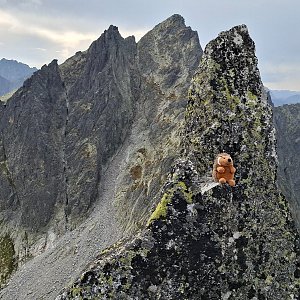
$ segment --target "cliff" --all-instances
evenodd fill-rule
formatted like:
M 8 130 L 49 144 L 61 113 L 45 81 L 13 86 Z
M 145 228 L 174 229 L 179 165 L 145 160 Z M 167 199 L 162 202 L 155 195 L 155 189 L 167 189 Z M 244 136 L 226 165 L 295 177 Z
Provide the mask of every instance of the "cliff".
M 242 25 L 222 33 L 214 40 L 207 45 L 196 74 L 192 80 L 181 142 L 183 157 L 177 161 L 164 185 L 160 201 L 149 217 L 147 224 L 133 240 L 124 240 L 103 251 L 74 284 L 63 291 L 57 299 L 162 299 L 299 299 L 299 237 L 290 214 L 287 202 L 277 189 L 276 182 L 277 157 L 275 147 L 275 132 L 272 121 L 272 110 L 261 82 L 254 52 L 254 44 L 249 35 L 246 26 Z M 210 172 L 215 154 L 224 151 L 229 152 L 235 161 L 237 185 L 233 188 L 218 185 L 209 180 Z
M 278 173 L 278 182 L 280 188 L 291 204 L 292 210 L 298 229 L 300 228 L 300 187 L 299 189 L 300 183 L 299 174 L 300 162 L 298 154 L 300 150 L 300 128 L 299 124 L 300 108 L 300 104 L 294 104 L 292 105 L 285 105 L 274 108 L 274 120 L 277 133 L 277 138 L 278 144 L 277 148 L 279 164 Z
M 63 287 L 78 277 L 88 263 L 101 251 L 146 223 L 153 203 L 149 198 L 156 200 L 177 153 L 180 140 L 178 136 L 184 120 L 184 112 L 187 102 L 186 95 L 190 80 L 198 65 L 202 53 L 197 34 L 185 25 L 182 16 L 174 15 L 157 26 L 136 43 L 134 37 L 122 38 L 116 26 L 111 26 L 86 51 L 77 53 L 60 66 L 54 61 L 34 74 L 1 109 L 1 143 L 2 147 L 0 183 L 2 187 L 0 200 L 1 210 L 0 238 L 8 237 L 10 251 L 5 263 L 2 283 L 6 281 L 12 271 L 18 269 L 0 295 L 4 299 L 54 299 Z

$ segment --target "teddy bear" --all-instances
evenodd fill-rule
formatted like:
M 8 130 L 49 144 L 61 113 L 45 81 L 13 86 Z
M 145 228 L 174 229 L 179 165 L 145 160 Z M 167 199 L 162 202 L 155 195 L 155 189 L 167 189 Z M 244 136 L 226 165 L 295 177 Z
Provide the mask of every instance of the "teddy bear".
M 215 181 L 225 185 L 226 181 L 231 187 L 235 186 L 234 173 L 235 175 L 236 170 L 233 165 L 233 161 L 230 155 L 226 153 L 221 153 L 219 154 L 218 154 L 214 162 L 213 169 L 213 177 Z

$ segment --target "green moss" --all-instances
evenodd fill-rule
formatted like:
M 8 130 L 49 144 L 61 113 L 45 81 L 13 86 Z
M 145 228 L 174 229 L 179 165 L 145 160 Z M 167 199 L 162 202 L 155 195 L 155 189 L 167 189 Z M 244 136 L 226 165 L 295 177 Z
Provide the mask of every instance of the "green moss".
M 192 195 L 193 195 L 188 189 L 185 183 L 181 181 L 180 180 L 177 184 L 178 187 L 181 188 L 181 192 L 182 192 L 187 203 L 191 204 L 193 202 L 192 199 Z
M 171 201 L 171 195 L 166 193 L 165 193 L 162 198 L 160 202 L 157 206 L 155 210 L 152 214 L 150 218 L 147 223 L 147 226 L 149 226 L 153 221 L 162 217 L 166 217 L 167 211 L 167 206 Z
M 5 236 L 0 238 L 0 286 L 2 286 L 8 279 L 16 267 L 15 253 L 14 246 L 13 242 L 9 235 L 5 235 Z
M 148 226 L 155 220 L 159 219 L 163 217 L 164 219 L 167 215 L 167 207 L 170 202 L 171 204 L 172 196 L 176 190 L 182 193 L 184 198 L 185 199 L 187 203 L 191 204 L 193 202 L 192 198 L 193 194 L 189 190 L 184 182 L 180 181 L 178 181 L 173 188 L 171 188 L 168 192 L 164 194 L 161 200 L 158 204 L 155 210 L 150 217 L 147 223 L 147 227 Z

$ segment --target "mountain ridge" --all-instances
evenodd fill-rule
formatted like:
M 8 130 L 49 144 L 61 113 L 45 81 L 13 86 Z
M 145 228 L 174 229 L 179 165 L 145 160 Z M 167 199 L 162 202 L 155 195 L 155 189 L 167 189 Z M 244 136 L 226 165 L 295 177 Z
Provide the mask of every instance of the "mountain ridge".
M 281 90 L 270 90 L 271 97 L 273 102 L 275 106 L 280 106 L 286 104 L 295 104 L 300 102 L 300 93 L 299 91 Z
M 0 96 L 4 95 L 14 90 L 15 90 L 21 86 L 26 78 L 30 77 L 37 69 L 36 67 L 31 68 L 27 65 L 23 63 L 19 62 L 15 60 L 8 60 L 4 58 L 3 57 L 0 61 L 0 81 L 2 77 L 6 80 L 5 84 L 4 86 L 4 82 L 0 82 Z
M 5 265 L 0 271 L 2 286 L 19 263 L 19 267 L 0 294 L 1 299 L 69 299 L 102 297 L 109 299 L 129 299 L 133 297 L 141 299 L 177 298 L 238 299 L 295 299 L 299 293 L 299 239 L 286 200 L 278 192 L 276 184 L 277 157 L 271 107 L 260 79 L 254 45 L 245 25 L 240 25 L 222 33 L 207 46 L 203 56 L 197 33 L 186 26 L 181 16 L 175 14 L 155 27 L 136 43 L 133 37 L 123 39 L 115 26 L 110 26 L 86 51 L 77 53 L 60 66 L 55 59 L 27 80 L 6 104 L 0 105 L 0 166 L 1 198 L 0 249 L 5 248 L 7 255 L 0 260 Z M 211 168 L 215 154 L 224 151 L 231 152 L 237 168 L 235 188 L 219 185 L 211 181 Z
M 150 34 L 156 37 L 156 44 L 143 50 L 148 41 L 148 37 L 136 44 L 133 38 L 123 39 L 117 31 L 116 26 L 112 26 L 84 52 L 80 52 L 59 66 L 55 60 L 25 82 L 24 88 L 19 90 L 8 102 L 4 109 L 4 124 L 13 132 L 5 136 L 18 135 L 19 144 L 14 144 L 14 152 L 8 150 L 9 140 L 4 141 L 6 152 L 11 155 L 3 159 L 15 179 L 21 175 L 20 182 L 29 191 L 19 196 L 22 205 L 16 204 L 18 213 L 17 224 L 11 224 L 11 228 L 22 228 L 22 213 L 27 220 L 36 220 L 36 225 L 28 223 L 24 229 L 14 231 L 15 248 L 20 258 L 26 259 L 29 254 L 38 257 L 27 263 L 16 273 L 5 290 L 1 293 L 1 297 L 33 297 L 37 292 L 52 295 L 74 276 L 71 266 L 75 263 L 82 268 L 88 261 L 89 255 L 95 256 L 97 249 L 108 246 L 103 237 L 109 236 L 109 240 L 119 237 L 119 225 L 121 231 L 132 232 L 147 221 L 149 210 L 153 203 L 147 199 L 156 197 L 160 189 L 160 184 L 175 157 L 177 133 L 178 128 L 182 122 L 189 79 L 196 68 L 202 53 L 197 34 L 179 21 L 177 29 L 178 35 L 170 36 L 167 29 L 171 26 L 175 30 L 172 16 Z M 99 223 L 91 222 L 87 231 L 87 239 L 79 240 L 80 232 L 75 230 L 95 208 L 112 199 L 106 209 L 114 204 L 117 209 L 109 218 L 106 214 Z M 28 160 L 29 176 L 24 177 L 20 170 L 14 168 L 14 153 L 19 151 L 24 161 Z M 65 251 L 59 238 L 64 235 L 70 249 L 82 249 L 91 247 L 86 256 L 81 257 L 77 252 Z M 107 170 L 113 174 L 108 176 L 114 183 L 107 199 L 102 199 L 102 191 L 105 196 L 104 175 Z M 24 139 L 31 128 L 37 128 L 35 140 L 43 146 L 46 150 L 32 148 L 32 138 Z M 40 263 L 53 263 L 52 255 L 57 255 L 55 267 L 49 268 L 46 274 L 36 271 Z M 17 102 L 41 112 L 48 111 L 32 117 L 24 108 L 18 108 L 13 119 L 11 113 L 18 107 Z M 120 154 L 122 158 L 121 168 L 117 174 L 110 167 L 113 163 L 113 158 Z M 29 208 L 38 200 L 41 210 L 38 214 Z M 24 150 L 35 155 L 35 164 L 24 156 Z M 17 281 L 29 278 L 21 292 Z M 47 276 L 61 278 L 54 286 Z M 99 236 L 93 244 L 89 235 L 96 232 Z M 168 54 L 169 61 L 162 60 L 160 54 Z M 41 93 L 43 96 L 30 98 L 34 93 Z M 69 270 L 64 270 L 62 261 L 69 266 Z M 49 206 L 46 213 L 42 211 L 47 202 Z M 70 238 L 70 230 L 79 237 Z M 167 37 L 169 44 L 166 50 L 164 41 Z M 24 122 L 17 116 L 21 110 Z M 8 180 L 3 172 L 1 181 Z M 175 76 L 171 66 L 177 66 Z M 44 283 L 36 287 L 36 280 Z M 37 196 L 27 199 L 26 194 Z M 22 123 L 21 132 L 16 125 Z M 109 232 L 101 237 L 105 228 Z M 49 202 L 44 195 L 52 197 Z M 26 214 L 21 210 L 27 206 Z M 41 108 L 45 105 L 49 105 L 46 110 Z M 101 217 L 100 211 L 95 221 Z M 46 225 L 41 229 L 37 230 L 42 224 Z M 25 275 L 27 270 L 32 275 Z M 183 79 L 177 76 L 182 73 Z M 26 249 L 23 253 L 18 249 Z M 122 150 L 123 145 L 127 151 Z

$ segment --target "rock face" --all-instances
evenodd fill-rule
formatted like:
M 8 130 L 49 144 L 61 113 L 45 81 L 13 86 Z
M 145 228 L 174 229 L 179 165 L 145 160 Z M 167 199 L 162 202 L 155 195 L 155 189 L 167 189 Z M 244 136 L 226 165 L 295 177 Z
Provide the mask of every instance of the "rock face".
M 300 228 L 300 180 L 299 176 L 300 160 L 298 154 L 300 150 L 300 128 L 299 124 L 300 118 L 300 104 L 295 104 L 293 105 L 285 105 L 274 108 L 274 118 L 277 134 L 277 139 L 278 143 L 277 147 L 279 163 L 278 176 L 279 187 L 290 202 L 293 209 L 292 210 L 295 219 L 297 223 L 297 227 Z
M 116 26 L 112 26 L 84 52 L 78 52 L 59 67 L 55 60 L 28 79 L 6 104 L 0 107 L 1 118 L 0 161 L 1 165 L 0 182 L 2 188 L 0 194 L 0 238 L 10 237 L 7 249 L 11 249 L 4 279 L 19 265 L 35 256 L 18 271 L 0 295 L 1 299 L 54 299 L 63 286 L 78 276 L 99 250 L 146 223 L 149 213 L 176 156 L 180 142 L 179 133 L 184 120 L 184 110 L 187 104 L 186 95 L 190 81 L 199 63 L 202 52 L 197 33 L 186 27 L 182 16 L 174 15 L 154 28 L 136 44 L 134 37 L 122 38 Z M 72 268 L 77 265 L 77 272 Z
M 185 157 L 177 161 L 164 186 L 159 203 L 148 220 L 147 225 L 133 240 L 124 240 L 101 253 L 95 261 L 71 287 L 65 289 L 57 299 L 239 299 L 299 299 L 299 278 L 300 274 L 299 249 L 299 237 L 291 217 L 287 203 L 282 195 L 277 191 L 276 180 L 276 169 L 275 132 L 272 123 L 272 112 L 257 69 L 257 60 L 254 53 L 254 44 L 249 35 L 246 26 L 242 25 L 222 33 L 206 47 L 198 70 L 192 81 L 190 89 L 181 146 Z M 237 187 L 221 186 L 208 180 L 215 154 L 225 151 L 230 153 L 234 160 L 237 171 Z
M 125 228 L 131 231 L 141 226 L 146 222 L 153 203 L 150 199 L 156 199 L 158 194 L 174 160 L 178 155 L 180 140 L 179 136 L 184 118 L 184 111 L 187 104 L 187 92 L 191 78 L 198 66 L 202 52 L 197 33 L 185 26 L 183 17 L 174 15 L 157 26 L 143 37 L 137 45 L 137 62 L 140 73 L 140 91 L 136 106 L 133 128 L 129 140 L 130 145 L 128 150 L 128 155 L 126 159 L 129 171 L 119 174 L 118 179 L 117 197 L 115 201 L 121 217 L 121 222 Z
M 91 45 L 85 56 L 83 67 L 79 68 L 80 73 L 73 83 L 66 77 L 66 103 L 68 111 L 66 116 L 65 149 L 65 164 L 66 194 L 67 200 L 66 213 L 69 223 L 85 214 L 98 197 L 102 171 L 113 156 L 124 142 L 130 130 L 132 124 L 134 107 L 136 99 L 139 82 L 137 71 L 135 67 L 136 45 L 133 38 L 123 39 L 118 32 L 117 27 L 111 26 L 100 38 Z M 62 65 L 62 75 L 73 73 L 69 67 Z
M 38 69 L 34 68 L 31 68 L 27 65 L 16 61 L 14 60 L 9 60 L 2 58 L 0 61 L 0 96 L 5 94 L 20 87 L 23 83 L 25 79 L 31 76 Z

